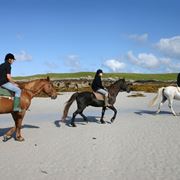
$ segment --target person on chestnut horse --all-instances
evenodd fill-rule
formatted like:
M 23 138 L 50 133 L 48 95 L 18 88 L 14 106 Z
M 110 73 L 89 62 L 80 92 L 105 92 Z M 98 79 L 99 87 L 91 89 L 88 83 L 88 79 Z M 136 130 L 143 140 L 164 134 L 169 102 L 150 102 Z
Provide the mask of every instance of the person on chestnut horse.
M 14 55 L 9 53 L 5 57 L 5 63 L 4 63 L 0 65 L 0 81 L 1 85 L 0 90 L 0 114 L 11 113 L 15 123 L 15 127 L 10 128 L 5 134 L 4 137 L 4 141 L 6 141 L 11 138 L 14 132 L 15 132 L 15 139 L 18 141 L 23 141 L 24 139 L 21 134 L 21 132 L 22 122 L 26 112 L 28 109 L 31 103 L 31 99 L 41 92 L 43 92 L 53 99 L 57 98 L 57 93 L 54 87 L 49 78 L 45 79 L 38 79 L 27 82 L 22 83 L 18 85 L 18 84 L 13 81 L 11 77 L 11 64 L 13 63 L 14 59 Z
M 0 65 L 0 86 L 13 92 L 14 94 L 15 92 L 13 107 L 13 111 L 19 111 L 19 112 L 21 111 L 20 104 L 21 89 L 19 88 L 17 83 L 14 82 L 11 76 L 11 63 L 12 65 L 15 59 L 14 55 L 10 53 L 9 53 L 7 54 L 6 54 L 5 58 L 5 62 Z

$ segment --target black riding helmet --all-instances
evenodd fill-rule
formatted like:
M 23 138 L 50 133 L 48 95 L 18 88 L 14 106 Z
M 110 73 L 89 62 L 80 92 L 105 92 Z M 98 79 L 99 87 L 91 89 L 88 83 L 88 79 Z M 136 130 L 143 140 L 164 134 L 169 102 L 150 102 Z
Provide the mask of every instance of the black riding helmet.
M 96 73 L 97 74 L 103 73 L 104 72 L 100 69 L 98 69 Z
M 9 53 L 7 55 L 6 53 L 5 60 L 6 61 L 9 59 L 14 59 L 15 61 L 15 58 L 13 54 Z

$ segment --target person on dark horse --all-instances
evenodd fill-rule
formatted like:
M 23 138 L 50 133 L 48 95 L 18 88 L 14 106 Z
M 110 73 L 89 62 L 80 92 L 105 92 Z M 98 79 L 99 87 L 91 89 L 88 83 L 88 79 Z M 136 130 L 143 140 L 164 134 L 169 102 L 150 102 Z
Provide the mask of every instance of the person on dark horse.
M 93 81 L 91 86 L 93 91 L 96 92 L 97 92 L 103 95 L 104 96 L 105 106 L 110 106 L 110 104 L 108 102 L 108 93 L 107 88 L 106 90 L 102 84 L 102 82 L 101 78 L 103 75 L 103 71 L 100 69 L 98 69 L 96 73 Z
M 111 117 L 111 122 L 114 122 L 117 112 L 116 108 L 114 106 L 115 101 L 116 103 L 116 98 L 119 92 L 125 91 L 130 92 L 129 82 L 127 84 L 124 78 L 123 79 L 119 79 L 109 86 L 107 88 L 110 96 L 109 97 L 109 104 L 112 104 L 109 106 L 105 106 L 104 98 L 100 99 L 102 100 L 97 99 L 95 94 L 96 93 L 87 91 L 81 92 L 77 92 L 73 93 L 67 102 L 64 108 L 62 119 L 62 122 L 65 122 L 66 118 L 68 114 L 69 109 L 73 102 L 76 101 L 77 103 L 77 110 L 74 112 L 72 117 L 70 123 L 72 127 L 76 127 L 75 120 L 76 115 L 80 115 L 83 117 L 84 121 L 88 122 L 87 118 L 83 113 L 84 109 L 89 106 L 100 107 L 102 107 L 102 111 L 100 121 L 103 125 L 105 122 L 103 118 L 104 118 L 105 111 L 107 107 L 113 111 L 114 111 L 114 114 L 112 118 Z M 97 76 L 99 73 L 101 71 L 97 71 Z
M 13 111 L 16 111 L 20 112 L 21 111 L 20 104 L 21 89 L 18 87 L 18 83 L 17 85 L 13 80 L 11 76 L 11 66 L 13 63 L 15 59 L 14 55 L 10 53 L 6 54 L 4 61 L 6 61 L 0 65 L 0 86 L 11 91 L 11 92 L 15 93 L 14 101 L 13 106 Z

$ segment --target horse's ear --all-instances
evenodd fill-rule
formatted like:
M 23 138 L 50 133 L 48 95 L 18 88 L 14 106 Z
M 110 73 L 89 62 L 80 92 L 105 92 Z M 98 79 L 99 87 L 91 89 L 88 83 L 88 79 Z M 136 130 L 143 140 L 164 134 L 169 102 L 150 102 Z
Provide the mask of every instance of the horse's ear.
M 47 77 L 47 81 L 50 81 L 50 79 L 48 75 Z

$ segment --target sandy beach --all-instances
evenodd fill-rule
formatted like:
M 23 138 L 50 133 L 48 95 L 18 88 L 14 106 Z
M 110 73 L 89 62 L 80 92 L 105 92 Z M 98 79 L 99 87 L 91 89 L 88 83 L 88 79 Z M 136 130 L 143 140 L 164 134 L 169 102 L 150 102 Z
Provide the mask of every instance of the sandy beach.
M 100 124 L 101 108 L 88 107 L 83 113 L 89 118 L 89 123 L 83 122 L 81 117 L 77 116 L 76 122 L 77 128 L 70 127 L 63 123 L 59 123 L 65 103 L 73 93 L 62 93 L 55 101 L 48 98 L 34 98 L 30 107 L 30 111 L 28 111 L 24 119 L 23 124 L 22 134 L 25 139 L 25 142 L 17 142 L 13 138 L 6 142 L 2 141 L 4 132 L 14 124 L 10 114 L 0 115 L 0 163 L 0 179 L 13 180 L 11 179 L 24 180 L 111 180 L 180 180 L 180 116 L 174 117 L 170 112 L 167 103 L 162 107 L 162 111 L 158 116 L 154 113 L 157 107 L 151 108 L 148 107 L 148 102 L 154 97 L 155 93 L 144 93 L 146 97 L 126 97 L 130 94 L 124 93 L 120 93 L 117 98 L 115 105 L 118 111 L 117 117 L 112 125 L 110 119 L 113 113 L 111 110 L 107 110 L 105 116 L 106 124 Z M 174 101 L 174 109 L 176 112 L 180 111 L 180 102 Z M 70 108 L 69 117 L 76 110 L 76 102 Z

